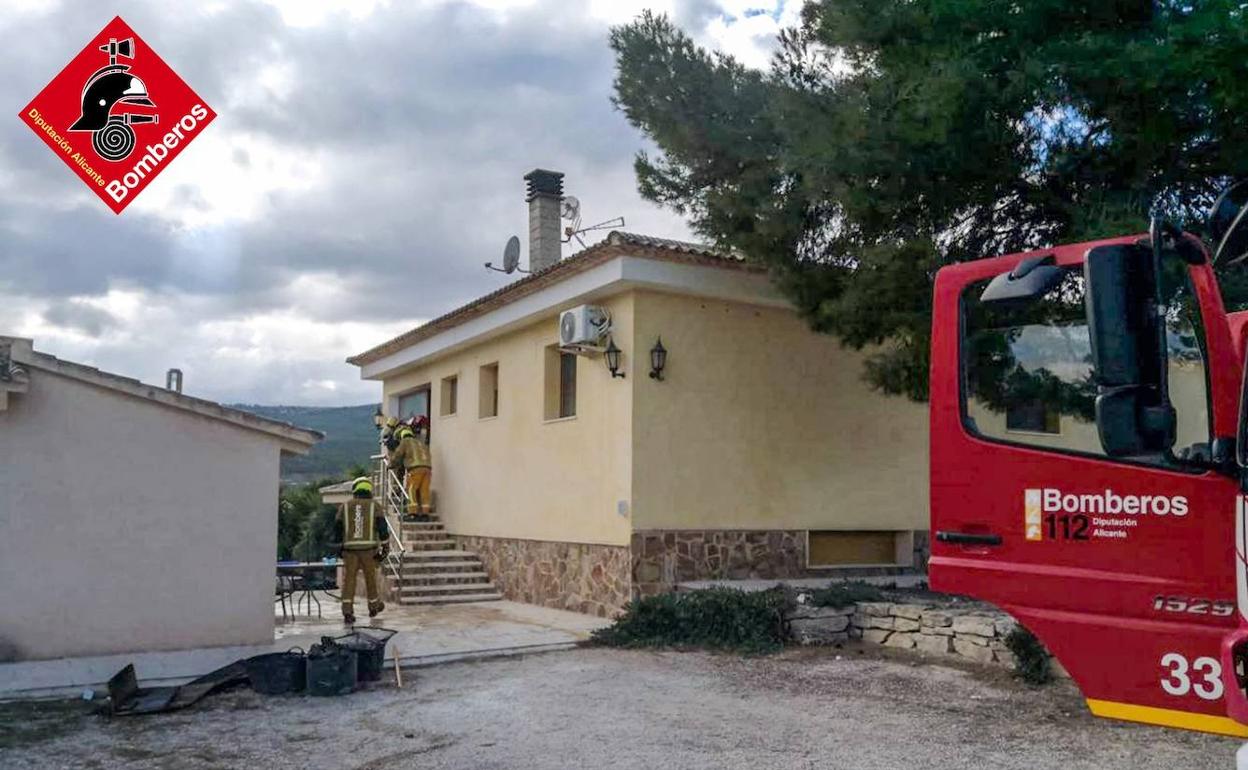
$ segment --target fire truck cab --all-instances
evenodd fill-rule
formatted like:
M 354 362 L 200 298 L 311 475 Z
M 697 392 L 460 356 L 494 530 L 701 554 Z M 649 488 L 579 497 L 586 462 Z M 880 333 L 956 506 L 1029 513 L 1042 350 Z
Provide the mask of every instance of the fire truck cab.
M 931 358 L 930 421 L 932 547 L 929 572 L 932 589 L 981 598 L 1006 610 L 1040 639 L 1078 685 L 1094 715 L 1248 737 L 1248 677 L 1243 654 L 1248 645 L 1245 502 L 1244 332 L 1248 314 L 1227 314 L 1213 267 L 1215 259 L 1237 259 L 1248 251 L 1248 191 L 1240 185 L 1223 194 L 1210 220 L 1218 254 L 1215 258 L 1198 239 L 1156 220 L 1148 233 L 958 264 L 941 269 L 935 283 Z

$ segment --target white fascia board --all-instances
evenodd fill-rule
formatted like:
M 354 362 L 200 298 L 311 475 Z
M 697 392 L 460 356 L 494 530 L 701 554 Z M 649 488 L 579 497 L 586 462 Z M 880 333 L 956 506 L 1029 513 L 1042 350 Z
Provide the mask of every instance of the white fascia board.
M 622 277 L 629 288 L 652 290 L 740 303 L 779 308 L 792 308 L 791 304 L 775 287 L 766 274 L 742 270 L 632 257 L 625 257 Z
M 361 367 L 361 380 L 380 380 L 401 370 L 417 366 L 432 357 L 503 334 L 548 314 L 553 308 L 576 305 L 594 297 L 610 293 L 615 290 L 613 285 L 621 282 L 622 258 L 615 258 L 493 310 Z
M 632 289 L 653 290 L 772 307 L 790 308 L 791 304 L 776 290 L 766 275 L 755 272 L 629 256 L 618 257 L 514 301 L 361 367 L 361 380 L 381 380 L 434 358 L 520 328 L 553 312 Z

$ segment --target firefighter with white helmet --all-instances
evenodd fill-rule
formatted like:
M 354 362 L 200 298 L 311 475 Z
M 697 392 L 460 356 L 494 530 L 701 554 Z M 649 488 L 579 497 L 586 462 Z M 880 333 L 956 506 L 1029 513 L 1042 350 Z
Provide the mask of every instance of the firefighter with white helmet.
M 374 617 L 385 608 L 380 598 L 378 583 L 378 561 L 388 554 L 389 531 L 384 512 L 372 498 L 372 481 L 366 477 L 359 477 L 352 482 L 352 498 L 339 512 L 342 522 L 342 555 L 344 570 L 344 580 L 342 588 L 342 611 L 344 622 L 349 625 L 356 621 L 353 607 L 356 588 L 357 572 L 363 570 L 370 617 Z

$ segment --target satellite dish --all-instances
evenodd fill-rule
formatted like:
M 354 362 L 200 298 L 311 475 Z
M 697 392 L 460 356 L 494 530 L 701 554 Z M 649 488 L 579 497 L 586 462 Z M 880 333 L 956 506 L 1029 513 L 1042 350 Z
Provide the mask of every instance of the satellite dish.
M 492 262 L 484 263 L 487 270 L 509 274 L 516 272 L 526 273 L 527 271 L 518 269 L 520 253 L 520 241 L 518 237 L 513 235 L 508 240 L 504 248 L 503 261 L 503 268 L 494 267 Z
M 515 271 L 518 267 L 520 255 L 520 241 L 518 237 L 513 235 L 508 240 L 504 248 L 503 265 L 504 272 L 509 274 Z
M 561 218 L 571 221 L 576 219 L 579 215 L 580 203 L 576 197 L 570 195 L 562 197 L 561 206 Z

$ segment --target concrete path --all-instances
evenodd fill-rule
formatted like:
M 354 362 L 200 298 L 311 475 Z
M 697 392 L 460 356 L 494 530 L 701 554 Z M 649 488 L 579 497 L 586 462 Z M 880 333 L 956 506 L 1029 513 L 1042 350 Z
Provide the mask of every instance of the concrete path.
M 0 766 L 8 770 L 51 770 L 89 767 L 143 770 L 204 770 L 224 768 L 339 770 L 488 770 L 510 768 L 714 769 L 951 770 L 1198 770 L 1232 767 L 1237 740 L 1094 719 L 1068 682 L 1032 690 L 996 670 L 957 669 L 898 652 L 799 650 L 764 659 L 690 653 L 580 649 L 569 652 L 457 663 L 411 671 L 401 691 L 390 683 L 342 698 L 264 697 L 245 690 L 214 696 L 189 712 L 110 721 L 89 715 L 72 702 L 46 714 L 31 710 L 51 704 L 0 705 Z
M 606 619 L 507 601 L 440 606 L 388 606 L 378 618 L 370 620 L 365 614 L 362 625 L 374 625 L 397 630 L 386 653 L 389 659 L 397 648 L 404 666 L 416 666 L 467 658 L 566 649 L 587 638 L 592 630 L 607 624 Z M 274 643 L 266 645 L 210 648 L 169 652 L 153 652 L 0 664 L 0 699 L 74 695 L 89 687 L 101 689 L 108 679 L 128 663 L 134 664 L 142 686 L 181 684 L 239 659 L 268 652 L 281 651 L 297 646 L 306 650 L 323 636 L 335 636 L 346 632 L 337 603 L 322 599 L 322 619 L 302 616 L 290 622 L 277 621 Z
M 424 665 L 468 658 L 566 649 L 587 638 L 594 629 L 607 625 L 609 621 L 592 616 L 503 600 L 499 601 L 440 605 L 388 605 L 382 614 L 370 620 L 363 612 L 356 625 L 381 627 L 398 631 L 387 646 L 387 660 L 398 651 L 402 665 Z M 295 645 L 305 650 L 325 636 L 335 636 L 346 632 L 338 605 L 322 602 L 322 618 L 302 616 L 289 623 L 279 622 L 275 634 L 275 649 L 285 650 Z

